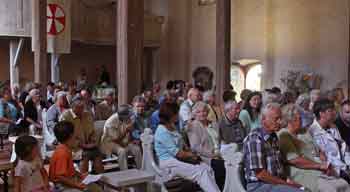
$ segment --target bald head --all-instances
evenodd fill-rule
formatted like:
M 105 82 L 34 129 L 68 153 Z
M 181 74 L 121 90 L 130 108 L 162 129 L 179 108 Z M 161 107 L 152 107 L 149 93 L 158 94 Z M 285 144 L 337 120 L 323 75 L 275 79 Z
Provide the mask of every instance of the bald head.
M 194 88 L 191 88 L 188 92 L 187 96 L 189 100 L 190 99 L 192 102 L 196 102 L 198 101 L 200 97 L 200 93 L 198 89 Z

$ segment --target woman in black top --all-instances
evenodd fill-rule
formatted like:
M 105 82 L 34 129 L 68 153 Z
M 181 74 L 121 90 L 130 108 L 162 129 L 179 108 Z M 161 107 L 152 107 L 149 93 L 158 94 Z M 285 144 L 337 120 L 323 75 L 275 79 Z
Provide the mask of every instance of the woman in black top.
M 24 109 L 24 116 L 25 124 L 28 126 L 33 125 L 38 129 L 42 129 L 42 126 L 40 122 L 39 121 L 38 111 L 37 107 L 40 103 L 40 92 L 38 89 L 34 89 L 30 91 L 28 100 L 25 102 Z

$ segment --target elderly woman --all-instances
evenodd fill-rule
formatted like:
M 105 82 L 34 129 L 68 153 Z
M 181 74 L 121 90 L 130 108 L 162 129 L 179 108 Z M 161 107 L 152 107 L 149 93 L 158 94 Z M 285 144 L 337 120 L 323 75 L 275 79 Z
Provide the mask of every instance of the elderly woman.
M 212 91 L 208 91 L 203 94 L 203 101 L 208 104 L 209 111 L 208 114 L 208 120 L 212 122 L 218 122 L 221 118 L 221 112 L 220 107 L 216 105 L 215 100 L 215 93 Z
M 224 161 L 221 159 L 219 149 L 219 137 L 217 124 L 209 121 L 208 117 L 209 107 L 206 103 L 199 101 L 194 106 L 192 109 L 192 113 L 194 117 L 194 121 L 189 123 L 187 131 L 189 141 L 192 151 L 196 152 L 202 159 L 205 162 L 213 168 L 215 173 L 215 176 L 217 183 L 221 189 L 224 185 L 225 173 Z
M 220 191 L 215 181 L 212 169 L 208 165 L 204 163 L 200 162 L 200 157 L 194 153 L 189 151 L 184 147 L 184 143 L 182 137 L 180 133 L 176 131 L 175 125 L 174 125 L 178 118 L 178 109 L 176 103 L 163 103 L 160 107 L 159 113 L 160 123 L 157 128 L 154 139 L 155 146 L 154 144 L 156 154 L 159 160 L 159 164 L 161 169 L 167 170 L 170 177 L 174 177 L 178 176 L 198 183 L 202 190 L 206 192 L 218 192 Z
M 40 93 L 39 89 L 32 89 L 29 93 L 24 106 L 24 113 L 25 127 L 27 127 L 31 126 L 31 134 L 34 134 L 35 131 L 38 131 L 42 129 L 42 123 L 41 123 L 39 114 L 41 114 L 40 103 Z
M 291 179 L 303 185 L 310 191 L 314 192 L 319 191 L 323 192 L 336 191 L 349 191 L 350 187 L 345 180 L 340 179 L 333 177 L 329 177 L 323 174 L 332 172 L 331 167 L 328 167 L 326 162 L 323 162 L 315 157 L 317 150 L 312 142 L 311 136 L 306 134 L 302 135 L 300 133 L 302 129 L 301 126 L 301 115 L 298 107 L 292 103 L 283 107 L 282 111 L 284 120 L 287 124 L 287 128 L 283 129 L 278 132 L 280 149 L 283 156 L 288 162 L 287 170 Z
M 239 118 L 241 121 L 245 129 L 245 132 L 248 133 L 253 129 L 259 128 L 261 123 L 260 120 L 260 115 L 262 100 L 262 94 L 259 92 L 251 92 L 253 93 L 249 94 L 244 104 L 243 108 L 240 113 Z
M 302 123 L 301 127 L 305 128 L 311 125 L 314 119 L 314 117 L 313 113 L 309 111 L 309 106 L 311 101 L 310 98 L 309 94 L 306 93 L 304 94 L 299 95 L 295 103 L 299 108 L 300 116 L 301 114 Z

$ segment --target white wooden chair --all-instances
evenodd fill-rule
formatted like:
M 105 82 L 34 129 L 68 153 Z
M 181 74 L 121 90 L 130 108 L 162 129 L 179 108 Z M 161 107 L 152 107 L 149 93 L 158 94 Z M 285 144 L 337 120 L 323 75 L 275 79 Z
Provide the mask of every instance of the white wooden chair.
M 161 170 L 158 166 L 154 158 L 153 145 L 154 136 L 152 134 L 152 130 L 148 128 L 146 128 L 141 136 L 142 145 L 143 149 L 142 170 L 152 173 L 156 176 L 156 178 L 153 184 L 156 189 L 154 190 L 164 192 L 168 192 L 167 188 L 165 186 L 165 182 L 169 181 L 170 179 L 165 172 Z
M 244 179 L 243 164 L 243 156 L 242 152 L 240 152 L 239 153 L 237 144 L 232 143 L 232 144 L 227 145 L 224 150 L 220 151 L 222 156 L 225 161 L 226 175 L 225 184 L 223 192 L 246 192 Z
M 43 109 L 41 114 L 42 118 L 42 122 L 43 128 L 42 133 L 44 141 L 43 143 L 42 152 L 44 154 L 46 154 L 47 150 L 47 145 L 51 145 L 54 142 L 55 138 L 55 137 L 50 134 L 47 127 L 47 110 L 45 109 Z M 43 156 L 44 157 L 47 155 Z

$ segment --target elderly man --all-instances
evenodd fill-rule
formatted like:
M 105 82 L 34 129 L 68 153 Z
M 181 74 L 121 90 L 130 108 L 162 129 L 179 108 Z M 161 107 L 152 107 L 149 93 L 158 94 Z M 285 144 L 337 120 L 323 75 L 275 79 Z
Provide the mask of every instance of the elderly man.
M 196 102 L 200 99 L 200 94 L 199 90 L 195 88 L 191 88 L 188 93 L 187 96 L 187 100 L 186 100 L 181 104 L 179 113 L 180 125 L 180 130 L 183 130 L 191 119 L 192 119 L 192 108 Z
M 310 125 L 309 131 L 312 137 L 314 142 L 321 152 L 325 153 L 325 158 L 330 165 L 334 168 L 335 172 L 334 174 L 341 177 L 350 183 L 350 173 L 349 169 L 350 161 L 350 156 L 349 149 L 345 142 L 340 135 L 339 131 L 334 124 L 336 117 L 336 112 L 334 102 L 328 99 L 320 99 L 315 102 L 313 106 L 313 110 L 316 118 L 311 126 Z
M 158 104 L 157 100 L 154 99 L 153 91 L 150 89 L 148 89 L 144 91 L 142 95 L 145 100 L 145 111 L 148 115 L 149 116 L 159 107 Z
M 283 167 L 281 154 L 276 133 L 281 129 L 281 110 L 278 104 L 274 103 L 269 103 L 264 108 L 262 112 L 262 127 L 252 130 L 245 139 L 243 148 L 245 168 L 245 175 L 247 182 L 247 192 L 300 192 L 302 186 L 286 178 Z
M 224 104 L 224 117 L 220 120 L 218 125 L 219 127 L 219 143 L 223 146 L 231 143 L 235 143 L 240 147 L 238 148 L 242 149 L 243 143 L 244 137 L 245 139 L 245 134 L 243 125 L 239 119 L 240 107 L 240 106 L 237 102 L 233 101 L 229 101 Z
M 128 169 L 127 158 L 129 152 L 135 156 L 135 160 L 137 168 L 140 168 L 142 159 L 141 150 L 140 146 L 132 143 L 130 139 L 131 133 L 133 129 L 133 124 L 131 118 L 133 114 L 132 111 L 131 106 L 127 105 L 121 105 L 118 110 L 118 112 L 111 116 L 106 122 L 104 126 L 103 134 L 101 144 L 101 149 L 105 155 L 110 156 L 113 154 L 117 154 L 118 156 L 119 166 L 122 171 Z
M 340 106 L 340 111 L 336 119 L 335 123 L 336 125 L 339 130 L 341 136 L 345 141 L 348 147 L 349 145 L 350 147 L 350 100 L 346 100 L 342 102 Z
M 57 92 L 55 98 L 55 104 L 52 105 L 48 110 L 46 114 L 46 129 L 45 127 L 43 131 L 44 133 L 44 137 L 45 143 L 48 149 L 53 148 L 58 144 L 54 133 L 54 128 L 57 123 L 58 123 L 60 115 L 69 107 L 67 98 L 65 92 Z
M 98 173 L 103 173 L 102 156 L 98 147 L 98 139 L 95 131 L 93 119 L 90 113 L 84 110 L 84 101 L 81 97 L 77 96 L 77 97 L 73 98 L 71 106 L 72 108 L 63 112 L 60 118 L 60 121 L 68 121 L 73 123 L 74 127 L 75 134 L 78 139 L 79 146 L 77 148 L 83 151 L 81 167 L 81 172 L 84 173 L 88 172 L 88 165 L 89 161 L 93 161 L 93 166 L 94 170 Z
M 95 119 L 98 120 L 106 120 L 112 115 L 116 112 L 117 107 L 115 103 L 114 91 L 109 91 L 106 96 L 104 100 L 96 106 L 96 114 Z
M 132 103 L 133 105 L 133 110 L 134 112 L 132 118 L 133 128 L 131 134 L 131 138 L 134 143 L 135 144 L 139 145 L 141 144 L 140 137 L 143 132 L 145 128 L 149 128 L 150 126 L 149 119 L 145 114 L 145 110 L 146 100 L 141 96 L 135 96 L 133 99 Z
M 96 102 L 92 99 L 92 95 L 91 91 L 87 89 L 82 89 L 84 90 L 81 90 L 80 94 L 82 98 L 84 101 L 84 110 L 90 113 L 91 113 L 91 114 L 94 118 L 96 114 L 96 108 L 95 110 Z

